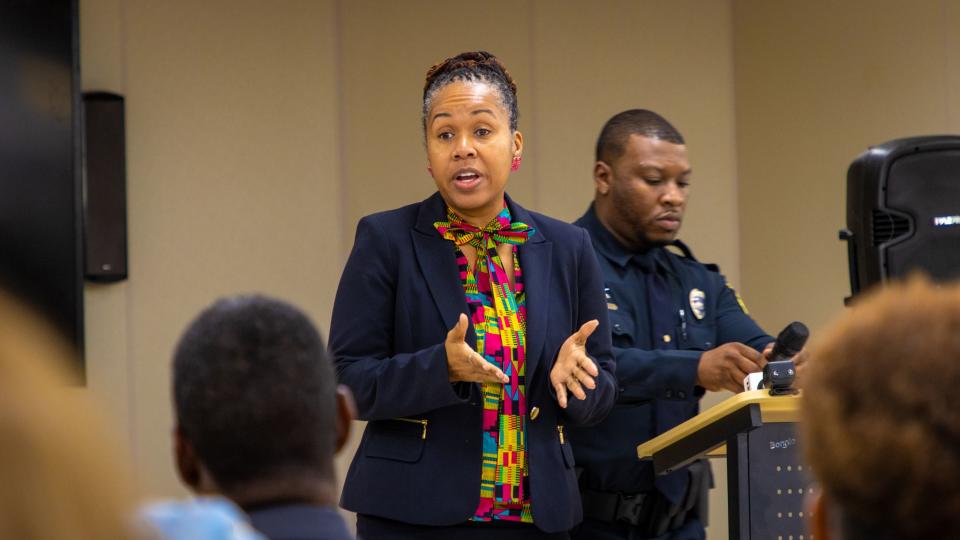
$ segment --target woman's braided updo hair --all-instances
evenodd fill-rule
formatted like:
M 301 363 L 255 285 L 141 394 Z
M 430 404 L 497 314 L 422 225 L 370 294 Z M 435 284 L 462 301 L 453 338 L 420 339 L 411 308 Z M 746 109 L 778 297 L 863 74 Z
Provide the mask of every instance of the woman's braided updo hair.
M 498 90 L 503 108 L 509 112 L 511 130 L 516 131 L 519 114 L 517 100 L 517 86 L 503 64 L 491 53 L 485 51 L 463 52 L 433 66 L 427 71 L 423 95 L 422 122 L 425 130 L 427 117 L 436 93 L 448 84 L 457 81 L 482 82 L 492 85 Z

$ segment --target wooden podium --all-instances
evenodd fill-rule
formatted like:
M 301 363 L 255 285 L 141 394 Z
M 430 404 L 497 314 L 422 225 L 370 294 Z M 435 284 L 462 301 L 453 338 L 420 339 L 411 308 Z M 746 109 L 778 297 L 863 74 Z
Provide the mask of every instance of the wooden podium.
M 806 470 L 800 459 L 794 425 L 799 417 L 800 395 L 771 396 L 766 389 L 739 393 L 649 441 L 637 447 L 639 459 L 652 460 L 655 474 L 665 474 L 701 458 L 727 457 L 729 520 L 729 540 L 809 540 L 804 517 L 804 497 L 810 486 Z

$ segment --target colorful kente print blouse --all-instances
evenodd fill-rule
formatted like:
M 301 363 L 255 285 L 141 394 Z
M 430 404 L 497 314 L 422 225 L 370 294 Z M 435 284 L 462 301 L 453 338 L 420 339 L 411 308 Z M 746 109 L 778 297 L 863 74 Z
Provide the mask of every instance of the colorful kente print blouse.
M 489 362 L 500 368 L 509 379 L 509 384 L 487 383 L 482 385 L 483 403 L 482 438 L 483 458 L 480 485 L 480 503 L 472 519 L 476 521 L 502 520 L 531 523 L 529 476 L 525 423 L 527 412 L 525 377 L 526 327 L 525 295 L 517 248 L 535 231 L 523 223 L 512 222 L 509 209 L 505 207 L 483 230 L 474 227 L 448 209 L 447 221 L 434 223 L 441 235 L 456 245 L 459 270 L 477 340 L 477 351 Z M 497 246 L 504 243 L 512 244 L 515 286 L 511 287 L 507 273 L 497 252 Z M 473 246 L 478 253 L 474 269 L 468 269 L 468 260 L 459 247 L 466 244 Z

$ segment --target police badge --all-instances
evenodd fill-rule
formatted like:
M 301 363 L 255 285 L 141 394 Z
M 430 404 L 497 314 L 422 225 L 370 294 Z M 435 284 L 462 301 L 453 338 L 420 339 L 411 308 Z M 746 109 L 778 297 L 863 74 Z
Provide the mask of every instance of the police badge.
M 689 303 L 692 313 L 698 320 L 702 320 L 705 315 L 705 293 L 697 288 L 692 288 L 689 293 Z
M 607 304 L 608 310 L 619 310 L 618 305 L 614 301 L 609 287 L 604 287 L 604 291 Z

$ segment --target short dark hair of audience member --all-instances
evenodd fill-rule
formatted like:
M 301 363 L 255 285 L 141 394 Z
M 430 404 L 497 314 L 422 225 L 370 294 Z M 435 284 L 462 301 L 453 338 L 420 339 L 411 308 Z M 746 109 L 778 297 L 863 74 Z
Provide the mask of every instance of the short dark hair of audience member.
M 75 365 L 72 353 L 58 335 L 31 311 L 5 293 L 0 293 L 0 479 L 0 539 L 62 539 L 91 540 L 132 538 L 134 488 L 117 439 L 107 428 L 89 393 L 75 388 L 76 374 L 68 367 Z
M 665 141 L 679 145 L 684 145 L 685 141 L 681 133 L 663 117 L 652 111 L 644 109 L 630 109 L 617 114 L 610 118 L 603 127 L 597 141 L 595 159 L 610 164 L 614 163 L 624 152 L 627 142 L 632 134 Z
M 188 327 L 175 350 L 173 365 L 173 390 L 176 419 L 175 449 L 179 473 L 186 484 L 201 494 L 223 494 L 245 509 L 277 501 L 335 505 L 337 499 L 333 460 L 334 454 L 346 442 L 353 410 L 348 391 L 339 388 L 321 336 L 305 314 L 287 303 L 262 296 L 252 295 L 222 299 L 203 311 Z
M 802 439 L 808 461 L 821 488 L 812 499 L 811 533 L 819 540 L 911 540 L 960 537 L 960 317 L 960 285 L 938 287 L 917 276 L 906 283 L 888 286 L 861 299 L 814 345 L 804 378 Z

